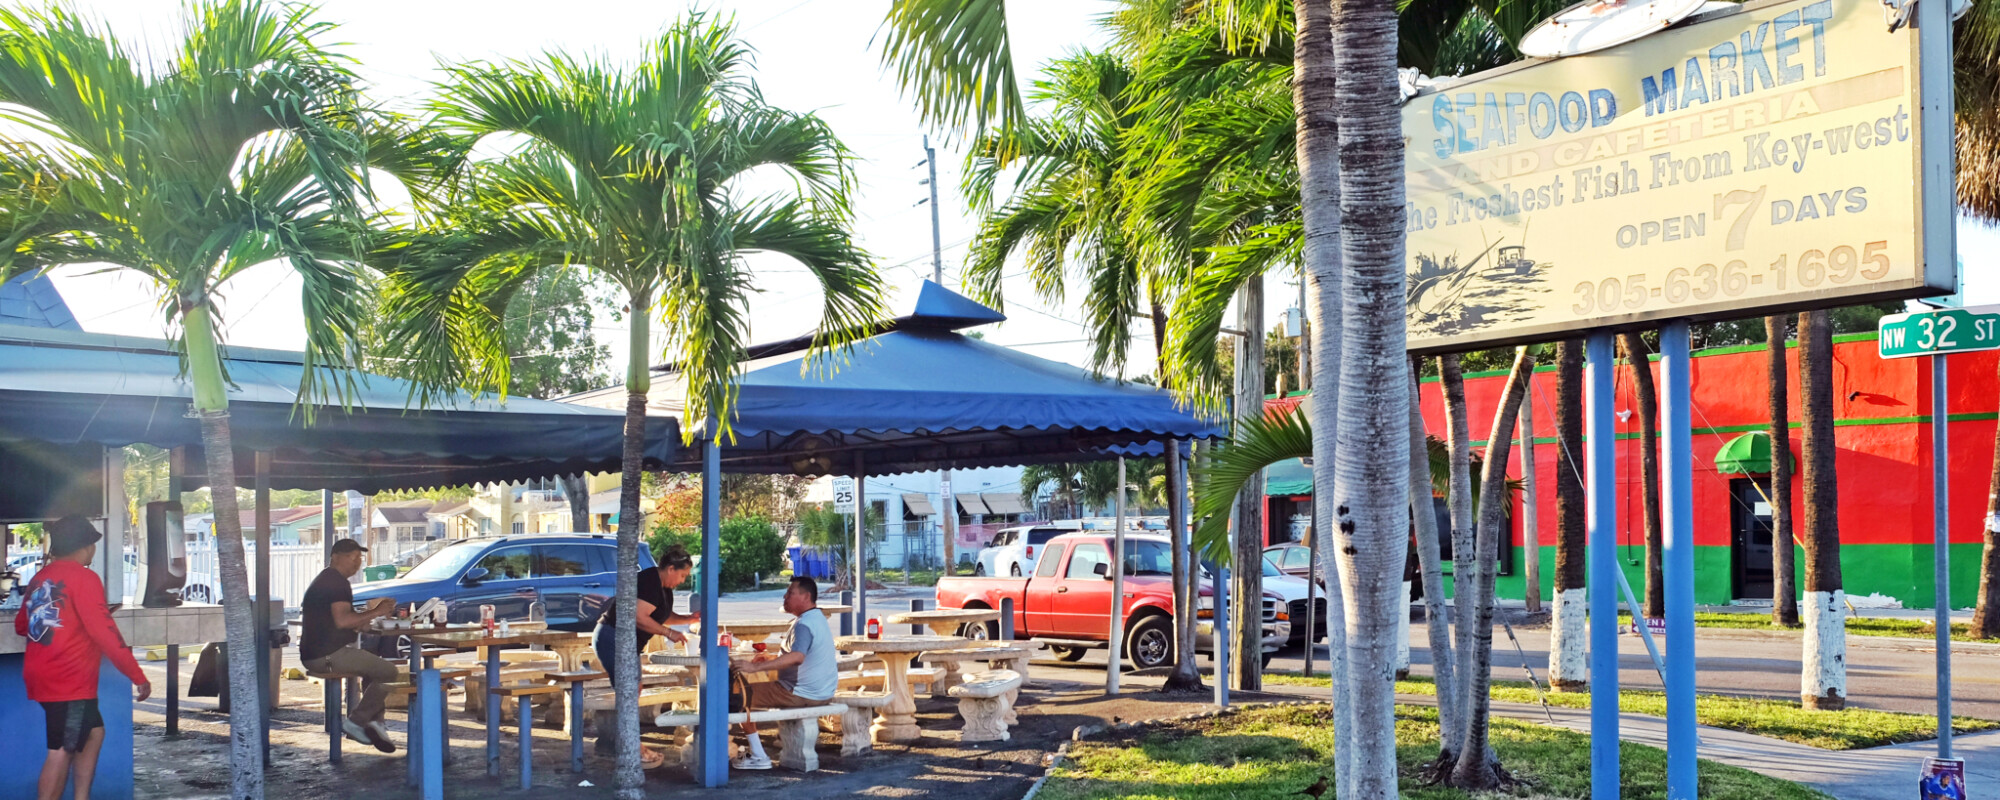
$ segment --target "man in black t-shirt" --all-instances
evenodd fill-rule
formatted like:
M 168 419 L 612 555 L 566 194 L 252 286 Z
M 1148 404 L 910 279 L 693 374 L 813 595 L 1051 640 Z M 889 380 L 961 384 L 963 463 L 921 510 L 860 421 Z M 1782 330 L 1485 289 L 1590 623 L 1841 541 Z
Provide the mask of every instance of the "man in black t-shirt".
M 366 548 L 350 538 L 334 542 L 329 566 L 312 581 L 302 600 L 301 638 L 298 646 L 301 662 L 309 671 L 357 674 L 363 677 L 364 693 L 352 712 L 343 719 L 344 734 L 358 742 L 371 745 L 385 754 L 396 751 L 381 721 L 389 682 L 395 681 L 400 674 L 393 664 L 356 647 L 358 632 L 372 620 L 393 613 L 396 604 L 389 598 L 378 598 L 363 611 L 355 611 L 350 579 L 360 571 Z
M 636 576 L 637 617 L 634 625 L 637 649 L 642 653 L 654 636 L 662 636 L 677 645 L 686 641 L 684 634 L 666 626 L 697 622 L 700 614 L 675 614 L 674 588 L 684 582 L 693 571 L 692 558 L 681 545 L 671 545 L 660 554 L 658 567 L 641 569 Z M 615 630 L 616 624 L 615 603 L 601 615 L 593 634 L 593 647 L 602 671 L 608 676 L 615 675 L 616 663 Z M 615 753 L 616 742 L 615 723 L 607 716 L 600 720 L 597 749 L 600 754 Z M 643 754 L 648 763 L 660 760 Z

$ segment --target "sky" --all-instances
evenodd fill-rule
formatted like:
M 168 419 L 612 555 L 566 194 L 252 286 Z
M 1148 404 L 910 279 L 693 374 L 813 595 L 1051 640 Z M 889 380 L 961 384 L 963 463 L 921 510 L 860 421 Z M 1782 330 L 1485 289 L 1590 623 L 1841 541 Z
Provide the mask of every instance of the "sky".
M 891 293 L 890 311 L 907 313 L 923 280 L 931 276 L 931 227 L 922 167 L 925 128 L 870 46 L 887 6 L 886 0 L 740 0 L 730 3 L 509 0 L 325 0 L 319 17 L 339 25 L 331 39 L 352 59 L 371 93 L 390 105 L 412 110 L 427 97 L 441 60 L 529 58 L 553 49 L 618 57 L 635 56 L 645 39 L 696 8 L 735 17 L 741 37 L 755 50 L 755 78 L 769 102 L 784 108 L 821 114 L 858 158 L 855 238 L 874 258 Z M 283 266 L 268 265 L 247 271 L 225 286 L 221 299 L 227 343 L 299 349 L 304 342 L 298 280 Z M 155 337 L 167 335 L 156 291 L 142 278 L 78 264 L 55 272 L 55 283 L 86 330 Z M 1102 48 L 1107 41 L 1093 21 L 1113 6 L 1104 0 L 1008 0 L 1015 64 L 1026 71 L 1077 48 Z M 1014 266 L 1003 285 L 1010 320 L 987 330 L 987 340 L 1082 366 L 1090 357 L 1074 296 L 1066 303 L 1040 300 Z M 752 341 L 770 341 L 808 333 L 817 321 L 818 289 L 797 264 L 779 256 L 749 260 L 757 293 L 750 302 Z M 945 284 L 953 288 L 975 226 L 957 189 L 963 143 L 948 132 L 930 131 L 939 159 L 939 217 Z M 144 41 L 155 49 L 177 37 L 181 4 L 164 0 L 77 0 L 83 13 L 107 20 L 122 39 Z M 1967 264 L 1966 303 L 2000 303 L 2000 273 L 1991 260 L 2000 250 L 2000 232 L 1974 224 L 1961 225 L 1960 251 Z M 1267 317 L 1275 322 L 1298 297 L 1294 273 L 1266 277 Z M 625 327 L 600 314 L 596 339 L 613 350 L 606 372 L 617 375 L 625 362 Z M 1141 375 L 1154 360 L 1149 335 L 1134 335 L 1129 373 Z M 785 185 L 764 180 L 752 188 Z

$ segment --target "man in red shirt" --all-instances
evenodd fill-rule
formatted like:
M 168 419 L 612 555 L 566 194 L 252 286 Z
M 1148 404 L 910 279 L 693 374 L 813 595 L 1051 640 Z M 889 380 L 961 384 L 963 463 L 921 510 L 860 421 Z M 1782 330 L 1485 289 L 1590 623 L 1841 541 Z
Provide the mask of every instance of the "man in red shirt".
M 16 633 L 28 640 L 23 671 L 28 697 L 44 706 L 48 754 L 39 779 L 38 800 L 57 800 L 69 779 L 74 777 L 76 798 L 88 798 L 104 736 L 103 722 L 97 704 L 100 663 L 106 657 L 136 685 L 136 702 L 149 698 L 151 687 L 111 618 L 102 581 L 89 567 L 101 535 L 88 520 L 70 515 L 46 526 L 48 562 L 35 576 L 15 621 Z

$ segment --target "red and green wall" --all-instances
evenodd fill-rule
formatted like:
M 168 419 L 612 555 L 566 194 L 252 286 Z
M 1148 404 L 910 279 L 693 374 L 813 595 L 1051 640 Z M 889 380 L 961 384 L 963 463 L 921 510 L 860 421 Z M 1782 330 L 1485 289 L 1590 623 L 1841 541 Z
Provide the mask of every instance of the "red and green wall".
M 1844 590 L 1850 595 L 1886 594 L 1913 608 L 1933 606 L 1930 369 L 1925 359 L 1880 360 L 1873 334 L 1836 337 L 1833 376 Z M 1692 372 L 1696 602 L 1723 605 L 1733 600 L 1730 480 L 1744 476 L 1717 473 L 1713 459 L 1724 443 L 1747 431 L 1769 431 L 1767 357 L 1762 345 L 1696 352 Z M 1953 355 L 1949 366 L 1951 603 L 1961 609 L 1973 603 L 1995 439 L 1996 408 L 2000 408 L 2000 352 Z M 1618 556 L 1636 592 L 1643 592 L 1643 535 L 1639 424 L 1630 368 L 1619 368 L 1614 410 L 1635 412 L 1617 422 Z M 1559 467 L 1555 422 L 1553 365 L 1538 369 L 1534 387 L 1542 597 L 1552 596 L 1556 529 L 1554 478 Z M 1467 402 L 1476 447 L 1483 447 L 1507 375 L 1497 372 L 1467 375 Z M 1524 512 L 1517 497 L 1511 574 L 1500 577 L 1496 588 L 1502 597 L 1523 597 L 1526 556 L 1520 532 Z M 1421 386 L 1423 412 L 1432 435 L 1446 431 L 1438 382 L 1431 378 Z M 1797 349 L 1790 350 L 1791 451 L 1801 452 Z M 1802 517 L 1802 487 L 1795 476 L 1792 503 L 1795 536 Z M 1521 477 L 1521 449 L 1515 448 L 1509 475 Z

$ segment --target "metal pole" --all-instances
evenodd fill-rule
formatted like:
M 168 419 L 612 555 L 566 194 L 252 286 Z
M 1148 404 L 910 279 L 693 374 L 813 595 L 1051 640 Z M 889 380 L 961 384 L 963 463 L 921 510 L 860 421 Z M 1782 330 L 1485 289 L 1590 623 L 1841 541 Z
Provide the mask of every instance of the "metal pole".
M 1585 380 L 1586 476 L 1590 655 L 1592 800 L 1617 800 L 1620 796 L 1617 591 L 1616 586 L 1616 490 L 1615 459 L 1613 333 L 1605 329 L 1591 333 L 1586 340 L 1587 375 Z
M 333 496 L 330 489 L 322 489 L 322 520 L 321 531 L 323 558 L 330 561 L 334 534 L 333 521 Z
M 716 418 L 710 415 L 704 431 L 709 438 L 703 443 L 702 534 L 703 577 L 700 588 L 701 609 L 705 623 L 702 628 L 700 652 L 704 660 L 698 707 L 697 777 L 704 787 L 712 788 L 724 785 L 728 782 L 727 746 L 728 742 L 728 653 L 718 645 L 719 623 L 719 580 L 721 563 L 719 537 L 720 513 L 719 492 L 721 482 Z
M 865 489 L 865 471 L 862 452 L 855 451 L 855 511 L 854 567 L 856 600 L 856 617 L 857 633 L 864 633 L 868 618 L 867 609 L 865 561 L 865 544 L 867 536 L 866 521 L 867 504 Z
M 256 596 L 253 609 L 257 627 L 254 642 L 258 700 L 261 704 L 259 718 L 261 724 L 259 734 L 265 765 L 269 765 L 269 724 L 275 699 L 271 694 L 270 654 L 272 649 L 270 634 L 270 566 L 271 526 L 270 487 L 271 453 L 257 452 L 253 456 L 254 482 L 254 509 L 257 551 L 256 558 Z M 228 490 L 226 486 L 213 490 Z
M 1523 464 L 1524 495 L 1523 500 L 1523 539 L 1525 568 L 1524 599 L 1526 611 L 1539 613 L 1542 609 L 1541 566 L 1537 506 L 1537 483 L 1535 429 L 1533 411 L 1535 405 L 1533 372 L 1527 382 L 1527 397 L 1520 410 L 1520 448 Z
M 1930 356 L 1932 368 L 1932 454 L 1935 611 L 1937 708 L 1938 730 L 1938 758 L 1952 758 L 1950 605 L 1949 600 L 1950 583 L 1948 525 L 1948 459 L 1949 423 L 1947 385 L 1947 358 L 1943 353 Z
M 1233 634 L 1231 623 L 1233 616 L 1230 612 L 1229 603 L 1232 588 L 1229 569 L 1218 564 L 1216 573 L 1213 577 L 1214 617 L 1214 633 L 1212 640 L 1215 671 L 1214 702 L 1220 708 L 1227 708 L 1229 704 L 1229 688 L 1231 647 Z M 1194 568 L 1199 570 L 1199 562 L 1194 562 Z
M 1691 367 L 1689 325 L 1684 319 L 1667 323 L 1661 330 L 1661 429 L 1664 433 L 1661 495 L 1663 520 L 1662 568 L 1667 632 L 1664 685 L 1667 701 L 1667 786 L 1669 800 L 1694 800 L 1697 796 L 1696 651 L 1694 617 L 1694 554 L 1692 492 L 1693 460 L 1691 436 Z M 1637 368 L 1647 368 L 1642 359 Z
M 1124 595 L 1124 583 L 1127 476 L 1125 460 L 1121 457 L 1117 463 L 1118 468 L 1114 507 L 1113 561 L 1112 572 L 1113 589 L 1109 612 L 1110 616 L 1109 661 L 1107 668 L 1106 691 L 1108 695 L 1119 695 L 1122 666 L 1122 642 L 1125 632 L 1123 603 Z

